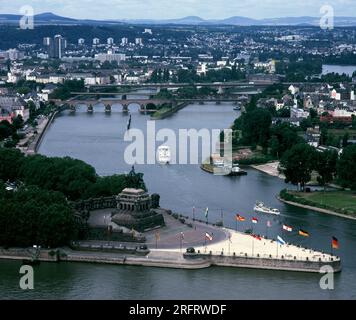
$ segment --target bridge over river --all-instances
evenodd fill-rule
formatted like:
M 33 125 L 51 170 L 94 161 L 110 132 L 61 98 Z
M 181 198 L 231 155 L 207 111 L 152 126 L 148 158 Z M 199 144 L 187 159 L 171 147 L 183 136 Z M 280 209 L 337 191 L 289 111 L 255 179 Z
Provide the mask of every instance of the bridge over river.
M 76 110 L 77 106 L 82 105 L 86 105 L 88 112 L 93 112 L 95 107 L 104 105 L 106 112 L 111 112 L 112 105 L 121 105 L 123 112 L 129 112 L 129 106 L 133 104 L 140 106 L 139 111 L 142 112 L 152 112 L 158 110 L 156 109 L 165 104 L 175 105 L 177 102 L 172 100 L 164 99 L 157 99 L 151 98 L 147 99 L 137 98 L 130 99 L 108 98 L 86 98 L 74 97 L 74 98 L 67 100 L 66 103 L 72 111 Z

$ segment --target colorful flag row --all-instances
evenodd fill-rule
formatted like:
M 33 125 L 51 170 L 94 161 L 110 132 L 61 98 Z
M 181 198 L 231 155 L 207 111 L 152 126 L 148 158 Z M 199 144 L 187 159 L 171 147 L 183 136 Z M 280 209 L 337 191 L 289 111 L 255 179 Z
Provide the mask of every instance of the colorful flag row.
M 339 243 L 337 239 L 338 238 L 332 237 L 332 247 L 335 249 L 339 249 Z M 309 237 L 310 236 L 309 232 L 306 231 L 302 229 L 299 229 L 298 234 L 301 236 L 305 237 Z M 293 227 L 289 226 L 290 225 L 283 224 L 282 229 L 288 232 L 292 232 L 293 231 Z M 241 216 L 240 214 L 236 214 L 236 220 L 242 222 L 246 221 L 245 217 Z M 282 238 L 278 236 L 277 241 L 282 244 L 285 244 L 285 242 Z M 251 220 L 252 223 L 256 224 L 258 223 L 258 219 L 254 217 Z M 273 225 L 272 224 L 268 219 L 267 223 L 267 227 L 271 227 Z M 256 238 L 255 235 L 252 235 L 252 236 Z

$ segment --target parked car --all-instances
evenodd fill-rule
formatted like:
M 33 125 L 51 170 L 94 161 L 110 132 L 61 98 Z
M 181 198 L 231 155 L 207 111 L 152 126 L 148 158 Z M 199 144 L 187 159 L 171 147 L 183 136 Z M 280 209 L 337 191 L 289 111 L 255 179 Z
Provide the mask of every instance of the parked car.
M 186 249 L 186 252 L 189 253 L 195 253 L 195 249 L 192 247 L 190 247 Z

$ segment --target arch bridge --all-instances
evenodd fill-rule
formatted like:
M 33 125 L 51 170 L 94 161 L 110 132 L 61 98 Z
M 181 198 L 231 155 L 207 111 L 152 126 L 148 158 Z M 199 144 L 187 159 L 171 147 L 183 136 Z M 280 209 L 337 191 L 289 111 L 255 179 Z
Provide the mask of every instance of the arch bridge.
M 173 106 L 177 103 L 171 100 L 157 99 L 108 99 L 104 98 L 98 99 L 93 98 L 85 99 L 73 98 L 66 101 L 69 106 L 70 110 L 75 111 L 79 105 L 87 105 L 87 112 L 93 112 L 95 106 L 100 105 L 104 105 L 105 109 L 105 112 L 110 113 L 113 105 L 122 105 L 122 112 L 129 112 L 129 106 L 133 104 L 139 105 L 139 112 L 145 113 L 148 112 L 155 112 L 161 105 L 166 104 L 172 104 Z

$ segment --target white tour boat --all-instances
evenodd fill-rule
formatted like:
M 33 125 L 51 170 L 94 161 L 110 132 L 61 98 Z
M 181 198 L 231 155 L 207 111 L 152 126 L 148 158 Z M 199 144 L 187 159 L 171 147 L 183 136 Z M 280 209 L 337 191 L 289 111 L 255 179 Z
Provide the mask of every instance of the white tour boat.
M 169 164 L 171 160 L 171 155 L 170 148 L 167 146 L 160 146 L 158 149 L 158 162 L 161 164 Z
M 254 208 L 254 211 L 257 212 L 271 214 L 276 215 L 280 215 L 280 211 L 277 209 L 266 206 L 263 202 L 256 202 L 256 204 Z

